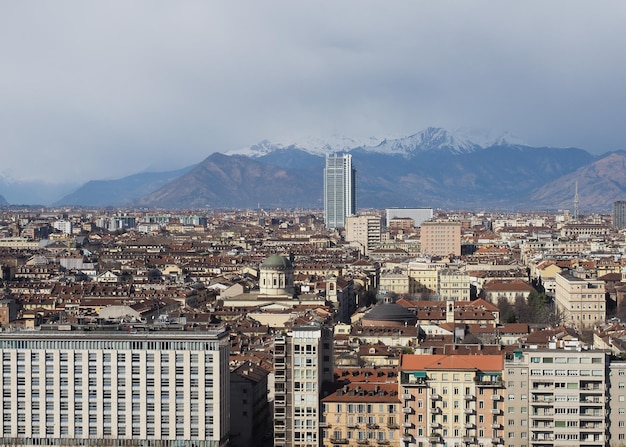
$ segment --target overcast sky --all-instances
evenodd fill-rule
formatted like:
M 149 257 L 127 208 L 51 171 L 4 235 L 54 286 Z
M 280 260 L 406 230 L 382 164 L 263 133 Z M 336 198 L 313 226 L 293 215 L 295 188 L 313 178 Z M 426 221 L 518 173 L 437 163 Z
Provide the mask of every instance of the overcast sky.
M 307 1 L 160 1 L 156 0 L 58 1 L 2 0 L 0 8 L 0 176 L 52 180 L 117 178 L 140 171 L 178 168 L 199 162 L 215 151 L 225 152 L 267 139 L 275 141 L 338 134 L 354 138 L 406 136 L 430 126 L 510 132 L 529 145 L 576 146 L 597 154 L 626 147 L 626 2 L 596 0 L 460 1 L 371 1 L 357 0 Z

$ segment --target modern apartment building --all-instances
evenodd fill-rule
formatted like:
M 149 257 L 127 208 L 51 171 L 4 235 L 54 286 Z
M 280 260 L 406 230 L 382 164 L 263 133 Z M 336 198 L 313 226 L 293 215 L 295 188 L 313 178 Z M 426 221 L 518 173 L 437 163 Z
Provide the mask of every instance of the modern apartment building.
M 567 272 L 563 271 L 555 275 L 555 303 L 559 312 L 563 315 L 565 324 L 573 327 L 579 330 L 593 329 L 595 325 L 606 320 L 605 289 L 605 285 L 604 281 L 596 279 L 579 278 Z
M 505 402 L 503 395 L 504 384 L 502 379 L 504 355 L 405 355 L 401 357 L 400 376 L 400 385 L 403 403 L 403 447 L 433 446 L 500 445 L 505 442 L 502 436 Z
M 446 222 L 430 221 L 422 223 L 420 228 L 421 246 L 421 250 L 423 254 L 431 256 L 446 256 L 450 255 L 461 256 L 461 222 Z
M 175 447 L 179 446 L 216 447 L 226 445 L 229 437 L 229 338 L 225 331 L 184 331 L 179 327 L 177 331 L 63 330 L 22 331 L 0 334 L 0 351 L 2 373 L 0 377 L 2 423 L 0 427 L 0 445 L 47 446 L 138 446 Z
M 375 215 L 357 215 L 346 217 L 345 232 L 345 240 L 348 242 L 354 242 L 358 244 L 363 254 L 368 255 L 370 251 L 379 245 L 381 241 L 381 237 L 382 217 Z
M 507 446 L 514 447 L 595 446 L 599 447 L 608 445 L 608 417 L 610 413 L 606 375 L 608 364 L 608 358 L 604 352 L 599 350 L 582 350 L 572 345 L 571 349 L 532 349 L 518 350 L 505 360 L 504 368 L 505 394 L 505 414 L 504 441 Z
M 295 326 L 288 334 L 277 336 L 274 341 L 275 392 L 274 397 L 274 447 L 318 447 L 322 445 L 320 421 L 322 417 L 321 394 L 323 382 L 332 382 L 333 377 L 332 358 L 332 331 L 319 324 Z
M 326 163 L 324 171 L 324 217 L 327 228 L 344 228 L 346 223 L 345 221 L 346 217 L 356 214 L 356 172 L 352 165 L 352 156 L 349 154 L 341 155 L 328 155 L 326 158 Z

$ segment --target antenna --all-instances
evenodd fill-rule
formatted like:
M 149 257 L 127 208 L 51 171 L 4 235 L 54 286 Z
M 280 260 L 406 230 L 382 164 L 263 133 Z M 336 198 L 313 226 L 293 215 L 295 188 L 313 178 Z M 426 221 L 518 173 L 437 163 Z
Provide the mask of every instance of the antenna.
M 578 181 L 575 182 L 575 187 L 574 206 L 574 220 L 578 222 L 579 202 L 578 185 Z

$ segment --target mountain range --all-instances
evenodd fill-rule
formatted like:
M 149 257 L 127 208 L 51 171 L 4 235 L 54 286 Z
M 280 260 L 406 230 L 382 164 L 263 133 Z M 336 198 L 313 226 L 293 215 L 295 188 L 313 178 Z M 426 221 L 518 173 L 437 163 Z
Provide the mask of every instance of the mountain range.
M 105 206 L 137 206 L 159 208 L 323 208 L 323 172 L 326 154 L 334 152 L 350 152 L 357 175 L 357 200 L 359 208 L 412 207 L 428 207 L 450 209 L 475 209 L 532 210 L 573 208 L 576 189 L 581 211 L 607 211 L 614 201 L 626 198 L 626 152 L 618 151 L 597 156 L 578 148 L 531 147 L 504 137 L 478 143 L 466 137 L 438 128 L 429 128 L 405 138 L 379 140 L 374 138 L 363 145 L 347 138 L 334 143 L 316 142 L 281 144 L 264 141 L 248 147 L 224 153 L 213 153 L 200 163 L 177 171 L 137 174 L 117 180 L 89 182 L 54 203 L 58 205 Z

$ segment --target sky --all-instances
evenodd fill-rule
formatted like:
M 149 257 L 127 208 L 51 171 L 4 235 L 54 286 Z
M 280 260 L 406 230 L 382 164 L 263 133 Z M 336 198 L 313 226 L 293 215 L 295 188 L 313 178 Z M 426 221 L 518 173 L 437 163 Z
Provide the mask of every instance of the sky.
M 626 148 L 626 2 L 562 0 L 493 1 L 417 0 L 245 1 L 145 0 L 69 1 L 2 0 L 0 10 L 0 177 L 57 182 L 120 178 L 137 172 L 171 170 L 200 162 L 214 152 L 224 152 L 267 140 L 283 142 L 309 137 L 339 135 L 359 139 L 407 136 L 429 127 L 477 129 L 495 133 L 510 133 L 531 146 L 579 147 L 595 154 Z

